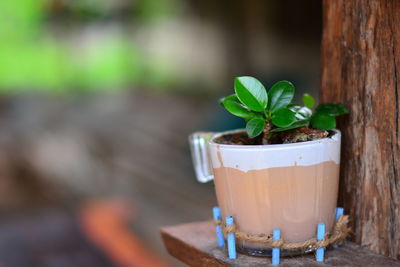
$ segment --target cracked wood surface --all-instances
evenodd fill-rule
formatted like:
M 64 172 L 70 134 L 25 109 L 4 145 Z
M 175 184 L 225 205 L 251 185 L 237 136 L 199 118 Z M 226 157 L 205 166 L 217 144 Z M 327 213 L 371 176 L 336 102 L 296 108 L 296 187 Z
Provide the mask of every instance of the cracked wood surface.
M 400 259 L 400 162 L 399 158 L 400 148 L 399 126 L 400 46 L 400 1 L 394 0 L 379 1 L 343 0 L 324 0 L 323 5 L 322 70 L 320 102 L 341 101 L 350 107 L 350 115 L 340 119 L 339 128 L 343 131 L 340 194 L 339 200 L 353 219 L 354 240 L 358 243 L 380 253 Z

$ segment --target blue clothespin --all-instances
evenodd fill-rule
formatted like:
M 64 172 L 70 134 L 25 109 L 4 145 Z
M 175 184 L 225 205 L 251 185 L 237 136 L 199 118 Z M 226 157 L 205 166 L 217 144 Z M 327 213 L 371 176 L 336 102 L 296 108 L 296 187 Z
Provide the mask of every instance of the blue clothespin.
M 338 207 L 336 210 L 335 220 L 338 221 L 341 215 L 342 216 L 344 213 L 344 208 Z
M 224 241 L 224 236 L 220 225 L 216 225 L 215 228 L 216 233 L 217 237 L 218 245 L 220 247 L 224 246 L 225 242 Z M 219 207 L 215 206 L 214 208 L 213 206 L 213 217 L 215 221 L 221 221 L 221 212 Z
M 340 217 L 344 214 L 344 209 L 340 207 L 339 206 L 336 210 L 335 220 L 338 221 Z M 339 245 L 335 245 L 332 247 L 337 248 L 339 247 Z
M 280 263 L 280 249 L 278 248 L 273 248 L 272 251 L 272 265 L 279 265 Z M 277 241 L 280 240 L 280 229 L 274 229 L 273 232 L 273 241 Z
M 318 224 L 317 233 L 317 241 L 322 241 L 324 239 L 325 233 L 325 224 L 321 223 Z M 316 252 L 316 261 L 321 262 L 325 261 L 324 260 L 324 254 L 325 248 L 318 248 Z
M 227 234 L 228 251 L 228 255 L 229 259 L 236 259 L 236 251 L 235 238 L 235 234 L 232 232 Z M 234 221 L 233 217 L 229 216 L 227 216 L 226 219 L 226 226 L 232 226 L 234 222 Z

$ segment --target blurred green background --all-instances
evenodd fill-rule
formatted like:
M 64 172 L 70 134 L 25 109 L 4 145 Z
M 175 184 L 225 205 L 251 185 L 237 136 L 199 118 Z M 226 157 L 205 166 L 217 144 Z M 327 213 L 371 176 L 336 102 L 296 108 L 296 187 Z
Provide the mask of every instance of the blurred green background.
M 135 29 L 134 24 L 140 24 L 144 27 L 168 18 L 175 15 L 174 2 L 169 0 L 132 2 L 128 1 L 95 1 L 19 0 L 17 1 L 1 1 L 0 6 L 0 15 L 3 19 L 0 28 L 2 40 L 0 47 L 0 87 L 3 92 L 7 92 L 27 90 L 42 90 L 54 92 L 104 90 L 116 90 L 128 87 L 136 83 L 148 85 L 174 84 L 176 74 L 166 59 L 159 58 L 153 61 L 148 61 L 144 56 L 144 47 L 137 44 L 133 33 Z
M 305 4 L 292 1 L 244 1 L 136 0 L 19 0 L 15 1 L 1 1 L 0 6 L 0 16 L 2 20 L 0 27 L 0 90 L 5 93 L 26 91 L 69 92 L 108 91 L 139 87 L 162 91 L 174 90 L 186 93 L 200 89 L 213 92 L 227 88 L 232 76 L 246 74 L 256 75 L 269 83 L 281 77 L 293 79 L 308 90 L 315 91 L 318 74 L 318 42 L 320 27 L 320 1 L 309 1 Z

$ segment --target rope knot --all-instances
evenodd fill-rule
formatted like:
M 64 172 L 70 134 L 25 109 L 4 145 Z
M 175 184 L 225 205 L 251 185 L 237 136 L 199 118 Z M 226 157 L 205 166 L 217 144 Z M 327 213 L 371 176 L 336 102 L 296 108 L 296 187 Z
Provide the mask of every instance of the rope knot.
M 230 226 L 225 226 L 224 229 L 224 233 L 226 234 L 230 233 L 237 232 L 236 229 L 236 225 L 232 225 Z
M 222 226 L 222 221 L 220 220 L 214 220 L 215 227 L 216 226 Z
M 281 238 L 280 240 L 272 241 L 271 243 L 271 247 L 274 248 L 281 248 L 283 246 L 284 242 Z
M 326 247 L 330 244 L 330 240 L 325 236 L 323 240 L 319 241 L 316 242 L 314 246 L 316 247 L 314 248 L 321 248 Z

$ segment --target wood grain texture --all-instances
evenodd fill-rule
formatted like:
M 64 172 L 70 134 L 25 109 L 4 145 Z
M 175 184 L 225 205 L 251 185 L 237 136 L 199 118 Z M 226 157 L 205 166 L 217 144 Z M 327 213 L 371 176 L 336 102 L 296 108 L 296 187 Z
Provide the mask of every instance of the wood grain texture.
M 359 244 L 366 246 L 375 251 L 399 259 L 400 257 L 400 163 L 399 157 L 400 147 L 399 126 L 400 46 L 400 1 L 394 0 L 381 1 L 377 0 L 366 1 L 358 0 L 324 0 L 323 5 L 322 69 L 320 100 L 324 102 L 339 101 L 350 106 L 350 115 L 339 120 L 339 127 L 343 132 L 340 201 L 353 218 L 354 239 Z
M 227 251 L 223 248 L 218 248 L 216 237 L 214 233 L 214 225 L 212 221 L 204 221 L 161 228 L 161 234 L 165 245 L 169 253 L 180 260 L 191 266 L 217 267 L 224 266 L 229 266 L 240 267 L 245 266 L 249 267 L 256 266 L 271 266 L 271 258 L 247 256 L 239 253 L 237 259 L 233 260 L 227 258 Z M 395 260 L 375 253 L 359 246 L 353 243 L 347 242 L 345 245 L 337 249 L 330 249 L 326 251 L 324 263 L 317 263 L 313 254 L 309 254 L 301 257 L 292 257 L 282 258 L 279 266 L 284 267 L 296 267 L 305 266 L 310 267 L 325 266 L 357 266 L 370 267 L 383 266 L 387 267 L 396 266 L 400 266 L 400 261 Z

